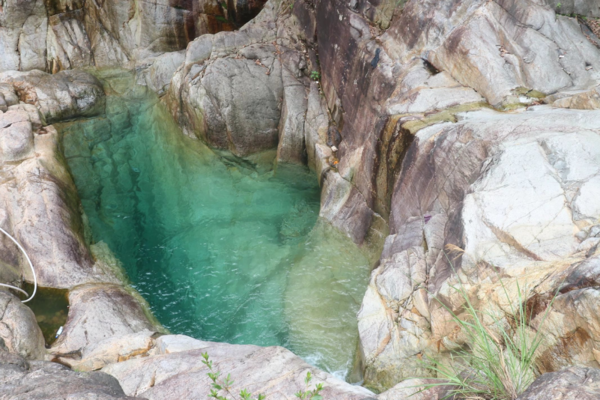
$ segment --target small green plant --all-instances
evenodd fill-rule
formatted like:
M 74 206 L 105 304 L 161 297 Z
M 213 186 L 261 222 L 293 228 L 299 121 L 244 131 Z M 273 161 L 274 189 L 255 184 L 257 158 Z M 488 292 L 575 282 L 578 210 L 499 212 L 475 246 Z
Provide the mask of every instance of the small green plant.
M 321 78 L 321 74 L 317 71 L 312 71 L 310 74 L 310 78 L 315 81 L 317 81 Z
M 203 359 L 202 363 L 206 365 L 209 369 L 208 376 L 212 382 L 212 388 L 208 397 L 218 400 L 227 400 L 234 399 L 237 397 L 232 393 L 231 388 L 234 383 L 229 373 L 224 379 L 221 379 L 221 372 L 214 367 L 212 360 L 211 361 L 207 352 L 202 354 Z M 265 396 L 261 394 L 256 398 L 252 399 L 252 394 L 245 389 L 240 391 L 238 398 L 242 400 L 265 400 Z M 224 396 L 219 394 L 224 391 Z M 231 396 L 230 398 L 226 396 Z
M 559 2 L 556 7 L 558 9 L 562 7 L 562 3 L 560 2 Z
M 541 328 L 556 296 L 551 300 L 534 335 L 529 327 L 531 314 L 527 309 L 520 286 L 517 281 L 517 306 L 512 306 L 508 315 L 501 316 L 490 312 L 481 312 L 474 307 L 464 287 L 459 283 L 458 287 L 451 287 L 461 296 L 464 303 L 464 317 L 460 318 L 440 300 L 440 304 L 449 311 L 453 319 L 465 336 L 467 347 L 451 353 L 451 361 L 449 366 L 427 355 L 423 361 L 425 367 L 437 375 L 436 382 L 426 385 L 423 390 L 449 385 L 451 388 L 446 398 L 454 397 L 462 399 L 497 400 L 514 400 L 540 375 L 535 363 L 535 354 L 542 341 Z M 508 301 L 512 305 L 507 289 L 501 280 L 502 287 Z
M 317 384 L 313 390 L 309 389 L 312 379 L 312 375 L 310 371 L 308 371 L 305 380 L 305 390 L 297 392 L 295 395 L 297 398 L 305 400 L 321 400 L 323 399 L 320 393 L 324 387 L 322 383 Z

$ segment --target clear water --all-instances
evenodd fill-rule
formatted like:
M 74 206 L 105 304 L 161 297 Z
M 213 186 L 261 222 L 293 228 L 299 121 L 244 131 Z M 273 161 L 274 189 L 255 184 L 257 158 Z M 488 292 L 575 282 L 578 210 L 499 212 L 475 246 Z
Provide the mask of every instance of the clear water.
M 205 340 L 244 344 L 283 345 L 321 368 L 343 375 L 351 368 L 357 345 L 356 313 L 367 285 L 369 267 L 366 258 L 349 240 L 318 219 L 320 191 L 314 174 L 301 167 L 283 166 L 273 167 L 273 154 L 265 154 L 252 160 L 240 160 L 228 154 L 217 155 L 199 142 L 185 137 L 157 99 L 137 87 L 124 95 L 108 97 L 107 117 L 61 124 L 58 128 L 62 132 L 64 152 L 74 177 L 95 242 L 104 241 L 122 262 L 133 285 L 149 302 L 155 315 L 171 332 L 185 334 Z

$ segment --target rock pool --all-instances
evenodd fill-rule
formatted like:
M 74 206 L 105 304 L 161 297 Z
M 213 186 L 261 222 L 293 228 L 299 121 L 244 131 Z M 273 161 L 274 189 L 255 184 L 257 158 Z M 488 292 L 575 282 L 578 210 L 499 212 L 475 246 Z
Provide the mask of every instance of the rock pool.
M 64 153 L 76 183 L 91 230 L 91 242 L 106 242 L 121 261 L 133 286 L 145 297 L 159 321 L 173 333 L 184 334 L 205 340 L 244 344 L 285 346 L 317 366 L 346 377 L 354 364 L 358 341 L 356 314 L 366 288 L 370 267 L 366 257 L 352 242 L 318 218 L 320 191 L 315 174 L 300 166 L 273 166 L 274 153 L 267 153 L 243 160 L 226 153 L 217 154 L 198 141 L 185 137 L 157 98 L 139 86 L 120 94 L 107 97 L 106 117 L 64 123 L 57 126 L 63 137 Z

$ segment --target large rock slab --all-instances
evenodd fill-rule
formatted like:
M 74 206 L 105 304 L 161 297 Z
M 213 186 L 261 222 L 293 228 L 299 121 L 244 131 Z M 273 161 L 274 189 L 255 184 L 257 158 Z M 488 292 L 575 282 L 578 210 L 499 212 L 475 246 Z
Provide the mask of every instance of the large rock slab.
M 286 349 L 279 347 L 262 348 L 249 345 L 235 345 L 194 341 L 188 341 L 184 346 L 181 339 L 173 341 L 163 337 L 163 341 L 169 342 L 158 346 L 162 354 L 127 361 L 107 366 L 102 370 L 118 379 L 126 394 L 150 399 L 205 399 L 211 388 L 211 382 L 207 375 L 208 369 L 202 362 L 202 353 L 208 353 L 214 364 L 224 374 L 230 374 L 234 381 L 233 392 L 238 392 L 244 388 L 255 394 L 264 394 L 269 399 L 275 400 L 292 398 L 298 391 L 305 389 L 304 379 L 309 371 L 313 374 L 312 384 L 324 383 L 323 398 L 338 399 L 373 399 L 374 395 L 369 391 L 361 387 L 348 384 L 312 367 Z M 188 346 L 194 346 L 196 350 L 183 350 Z
M 42 360 L 45 355 L 45 343 L 44 338 L 32 311 L 17 298 L 11 294 L 0 290 L 0 336 L 9 351 L 31 360 Z
M 600 53 L 575 19 L 556 15 L 551 8 L 538 1 L 502 1 L 498 2 L 451 0 L 431 2 L 410 1 L 391 4 L 384 1 L 337 1 L 295 1 L 293 12 L 305 34 L 309 49 L 318 48 L 322 87 L 332 119 L 341 138 L 332 173 L 327 173 L 322 216 L 347 233 L 358 243 L 376 244 L 385 237 L 393 186 L 412 136 L 401 135 L 399 119 L 411 117 L 423 125 L 404 126 L 412 133 L 433 121 L 451 121 L 456 112 L 480 107 L 485 103 L 502 108 L 512 108 L 537 102 L 546 95 L 569 90 L 589 90 L 598 80 Z M 385 27 L 391 21 L 389 7 L 398 11 L 389 28 L 383 32 L 373 24 Z

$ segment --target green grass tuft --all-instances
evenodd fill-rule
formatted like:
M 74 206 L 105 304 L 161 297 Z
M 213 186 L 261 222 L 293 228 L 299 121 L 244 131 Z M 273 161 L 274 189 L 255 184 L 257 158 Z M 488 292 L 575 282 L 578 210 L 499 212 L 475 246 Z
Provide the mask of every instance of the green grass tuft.
M 464 302 L 464 317 L 460 318 L 440 300 L 440 304 L 451 313 L 453 320 L 458 326 L 465 338 L 466 346 L 460 350 L 451 352 L 451 361 L 448 365 L 427 355 L 423 361 L 426 367 L 437 376 L 435 382 L 425 385 L 423 391 L 439 386 L 451 386 L 446 398 L 493 400 L 515 400 L 540 375 L 535 363 L 535 353 L 543 340 L 540 331 L 554 300 L 554 298 L 546 310 L 541 322 L 534 334 L 529 326 L 530 320 L 521 289 L 517 281 L 518 296 L 515 307 L 502 280 L 502 288 L 511 307 L 510 312 L 503 315 L 476 310 L 462 284 L 452 287 L 462 298 Z

